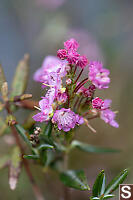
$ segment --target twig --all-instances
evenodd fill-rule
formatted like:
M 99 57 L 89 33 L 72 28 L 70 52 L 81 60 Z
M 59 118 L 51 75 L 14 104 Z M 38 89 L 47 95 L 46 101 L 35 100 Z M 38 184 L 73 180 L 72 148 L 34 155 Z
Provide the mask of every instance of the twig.
M 64 188 L 64 200 L 70 200 L 70 198 L 69 187 L 68 189 L 65 185 Z M 64 170 L 67 170 L 68 166 L 68 155 L 66 152 L 64 155 Z
M 36 200 L 45 200 L 43 196 L 44 195 L 42 195 L 40 190 L 35 182 L 35 181 L 32 175 L 31 171 L 29 167 L 29 164 L 27 160 L 23 158 L 24 153 L 25 155 L 24 149 L 21 143 L 16 129 L 14 125 L 11 126 L 12 133 L 16 141 L 16 143 L 19 147 L 20 149 L 23 162 L 28 178 L 29 176 L 30 183 L 31 181 L 33 191 L 36 198 Z M 6 105 L 6 109 L 8 113 L 8 114 L 12 114 L 11 110 L 10 109 L 10 108 L 8 101 Z

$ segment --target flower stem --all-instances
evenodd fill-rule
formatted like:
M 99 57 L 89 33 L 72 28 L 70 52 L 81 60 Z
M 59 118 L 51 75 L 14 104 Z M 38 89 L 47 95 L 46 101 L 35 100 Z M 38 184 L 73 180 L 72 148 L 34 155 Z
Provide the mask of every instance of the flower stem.
M 84 84 L 88 82 L 88 78 L 85 79 L 78 84 L 74 91 L 76 93 Z
M 77 78 L 74 83 L 78 83 L 77 82 L 81 75 L 83 71 L 83 70 L 82 68 Z
M 31 171 L 29 167 L 29 164 L 27 160 L 23 158 L 23 155 L 25 155 L 24 149 L 21 143 L 16 129 L 14 125 L 11 125 L 11 127 L 12 133 L 16 141 L 16 143 L 20 149 L 23 162 L 24 166 L 25 169 L 28 177 L 31 183 L 34 194 L 36 198 L 36 200 L 45 200 L 41 192 L 34 179 L 32 175 Z M 11 112 L 9 103 L 7 101 L 6 107 L 6 111 L 7 109 L 8 114 L 12 114 L 12 112 Z
M 64 200 L 70 200 L 70 194 L 69 187 L 68 189 L 65 185 L 64 188 Z M 67 170 L 68 168 L 68 153 L 65 153 L 64 156 L 64 170 Z

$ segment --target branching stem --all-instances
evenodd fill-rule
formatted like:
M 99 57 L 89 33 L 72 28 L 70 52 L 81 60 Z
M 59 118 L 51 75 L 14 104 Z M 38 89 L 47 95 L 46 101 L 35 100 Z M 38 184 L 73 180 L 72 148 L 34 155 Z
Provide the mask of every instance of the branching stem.
M 34 179 L 30 169 L 29 166 L 29 164 L 27 160 L 23 158 L 24 153 L 25 155 L 24 149 L 21 143 L 16 129 L 14 125 L 11 126 L 12 133 L 16 141 L 16 143 L 19 147 L 20 149 L 23 162 L 24 166 L 25 169 L 28 177 L 32 185 L 32 187 L 34 194 L 36 198 L 36 200 L 45 200 L 41 192 Z M 12 114 L 12 112 L 11 112 L 9 103 L 7 101 L 6 105 L 6 109 L 8 113 L 8 114 Z

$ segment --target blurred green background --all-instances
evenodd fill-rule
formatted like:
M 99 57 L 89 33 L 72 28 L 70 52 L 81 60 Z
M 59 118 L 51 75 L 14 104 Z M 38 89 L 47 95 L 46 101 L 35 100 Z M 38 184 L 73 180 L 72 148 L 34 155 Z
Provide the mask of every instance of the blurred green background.
M 70 159 L 70 167 L 75 169 L 84 168 L 90 185 L 92 185 L 96 176 L 101 169 L 105 169 L 109 180 L 123 169 L 127 167 L 131 167 L 130 174 L 126 182 L 133 183 L 133 170 L 132 172 L 133 159 L 132 155 L 133 151 L 132 118 L 133 120 L 133 94 L 132 90 L 133 82 L 133 18 L 133 1 L 129 0 L 98 0 L 22 0 L 0 0 L 0 61 L 3 67 L 8 81 L 10 85 L 17 63 L 23 56 L 26 52 L 30 54 L 30 69 L 31 73 L 29 79 L 28 92 L 33 94 L 34 99 L 39 100 L 42 93 L 44 93 L 41 88 L 39 83 L 35 83 L 32 78 L 33 74 L 40 66 L 45 56 L 50 55 L 56 55 L 57 49 L 62 48 L 64 41 L 71 37 L 76 38 L 80 44 L 80 52 L 87 55 L 90 60 L 101 60 L 107 68 L 111 69 L 111 84 L 108 90 L 98 92 L 97 95 L 105 98 L 109 98 L 113 100 L 112 106 L 114 110 L 118 110 L 119 112 L 117 119 L 120 125 L 119 129 L 112 128 L 99 119 L 95 120 L 91 123 L 97 131 L 96 135 L 92 133 L 85 126 L 77 133 L 77 137 L 81 140 L 95 145 L 118 148 L 122 150 L 121 153 L 104 155 L 84 154 L 78 151 L 73 152 Z M 19 200 L 23 199 L 28 200 L 34 199 L 30 183 L 23 170 L 16 190 L 12 192 L 9 188 L 8 181 L 7 169 L 0 170 L 0 200 Z M 41 167 L 31 165 L 34 176 L 37 181 L 47 200 L 61 200 L 62 186 L 54 174 L 43 174 Z M 72 199 L 82 200 L 86 200 L 88 195 L 86 192 L 79 192 L 71 189 Z M 1 140 L 0 145 L 0 155 L 3 155 L 5 146 Z M 24 111 L 18 119 L 21 122 L 28 113 Z M 118 191 L 115 193 L 118 195 Z

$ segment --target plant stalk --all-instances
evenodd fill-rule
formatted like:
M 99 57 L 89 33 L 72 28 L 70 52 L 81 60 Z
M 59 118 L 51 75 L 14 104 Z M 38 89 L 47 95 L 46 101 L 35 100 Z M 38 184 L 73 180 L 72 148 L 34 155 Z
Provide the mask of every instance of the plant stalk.
M 24 149 L 21 143 L 16 129 L 14 125 L 11 126 L 12 133 L 16 141 L 16 143 L 19 147 L 20 149 L 23 162 L 24 166 L 25 169 L 28 177 L 31 183 L 34 194 L 36 198 L 36 200 L 45 200 L 41 192 L 34 179 L 30 169 L 29 166 L 29 164 L 27 160 L 23 158 L 24 153 L 25 155 Z M 12 114 L 12 112 L 11 112 L 9 103 L 7 101 L 6 107 L 6 111 L 7 109 L 8 114 Z

